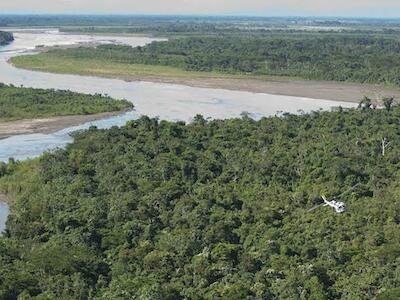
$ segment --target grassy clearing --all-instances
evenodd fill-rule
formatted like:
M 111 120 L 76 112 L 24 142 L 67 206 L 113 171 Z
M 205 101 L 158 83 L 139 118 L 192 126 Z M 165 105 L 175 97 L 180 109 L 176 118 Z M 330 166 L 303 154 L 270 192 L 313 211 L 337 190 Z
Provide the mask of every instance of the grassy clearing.
M 39 54 L 13 57 L 9 60 L 15 67 L 41 71 L 65 74 L 92 75 L 105 77 L 132 78 L 139 78 L 146 79 L 146 77 L 169 78 L 173 77 L 178 78 L 221 78 L 244 79 L 260 79 L 264 80 L 281 78 L 285 77 L 268 76 L 262 75 L 232 74 L 212 72 L 186 71 L 175 67 L 156 65 L 132 64 L 121 63 L 95 58 L 91 59 L 83 58 L 74 58 L 62 56 L 48 52 L 44 52 Z

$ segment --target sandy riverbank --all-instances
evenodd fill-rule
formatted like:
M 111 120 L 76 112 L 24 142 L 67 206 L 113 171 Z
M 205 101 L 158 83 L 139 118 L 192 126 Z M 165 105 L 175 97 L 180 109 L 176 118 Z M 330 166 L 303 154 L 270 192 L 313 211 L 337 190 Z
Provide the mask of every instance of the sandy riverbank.
M 257 79 L 211 78 L 196 78 L 172 77 L 150 76 L 110 76 L 110 77 L 122 79 L 129 81 L 145 81 L 159 83 L 176 84 L 204 88 L 211 88 L 258 93 L 262 93 L 318 99 L 349 102 L 354 102 L 358 103 L 365 95 L 375 100 L 380 100 L 384 97 L 394 97 L 400 102 L 400 89 L 367 84 L 362 84 L 335 82 L 281 79 L 265 80 Z
M 0 193 L 0 203 L 9 203 L 10 200 L 8 196 L 5 194 L 1 192 Z
M 25 120 L 14 121 L 6 122 L 0 122 L 0 139 L 2 139 L 15 135 L 38 133 L 52 133 L 57 131 L 68 127 L 75 126 L 85 123 L 108 118 L 122 114 L 123 112 L 120 111 L 116 112 L 108 112 L 90 115 L 82 115 L 64 116 L 48 118 Z

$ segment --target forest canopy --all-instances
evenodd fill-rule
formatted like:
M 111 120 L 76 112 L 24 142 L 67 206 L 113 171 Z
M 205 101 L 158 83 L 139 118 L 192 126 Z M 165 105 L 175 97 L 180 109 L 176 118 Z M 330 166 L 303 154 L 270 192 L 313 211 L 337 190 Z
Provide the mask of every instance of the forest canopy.
M 400 86 L 400 41 L 395 34 L 387 37 L 370 35 L 324 34 L 304 34 L 292 35 L 283 33 L 279 35 L 264 36 L 260 35 L 231 35 L 212 37 L 208 36 L 181 38 L 173 38 L 168 41 L 154 42 L 146 46 L 133 48 L 129 46 L 117 45 L 102 45 L 95 48 L 56 49 L 46 53 L 39 54 L 40 59 L 53 58 L 72 58 L 78 61 L 89 60 L 106 60 L 110 62 L 129 64 L 161 65 L 178 68 L 185 71 L 216 72 L 227 74 L 241 74 L 255 76 L 271 75 L 276 76 L 286 76 L 306 79 L 342 81 Z M 38 58 L 32 57 L 32 61 Z
M 94 128 L 75 134 L 75 141 L 64 150 L 47 153 L 37 160 L 19 163 L 12 160 L 0 168 L 0 188 L 14 199 L 5 236 L 0 239 L 0 298 L 8 300 L 23 296 L 27 299 L 350 299 L 398 299 L 400 295 L 400 200 L 400 130 L 399 125 L 400 109 L 386 98 L 384 109 L 376 110 L 366 98 L 357 109 L 294 115 L 286 114 L 254 121 L 245 114 L 239 119 L 208 121 L 197 115 L 191 123 L 159 121 L 145 117 L 129 122 L 125 127 L 102 130 Z M 347 213 L 337 214 L 330 207 L 322 207 L 312 212 L 307 211 L 321 202 L 321 195 L 338 196 L 357 184 L 355 188 L 340 198 L 347 206 Z
M 0 46 L 5 45 L 6 45 L 14 40 L 13 35 L 12 33 L 8 32 L 0 31 Z
M 82 115 L 106 112 L 120 111 L 133 108 L 133 104 L 126 100 L 115 100 L 110 97 L 98 94 L 92 95 L 82 94 L 64 90 L 40 89 L 17 87 L 0 83 L 0 121 L 6 121 L 47 117 L 73 115 Z

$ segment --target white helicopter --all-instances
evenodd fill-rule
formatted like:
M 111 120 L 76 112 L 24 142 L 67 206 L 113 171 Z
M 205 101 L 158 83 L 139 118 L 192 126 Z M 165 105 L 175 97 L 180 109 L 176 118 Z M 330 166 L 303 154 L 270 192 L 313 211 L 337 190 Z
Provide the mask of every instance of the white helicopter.
M 348 190 L 339 195 L 335 197 L 331 200 L 328 200 L 325 195 L 322 195 L 322 199 L 324 200 L 324 203 L 322 203 L 308 210 L 310 212 L 311 212 L 318 208 L 322 206 L 327 206 L 332 207 L 335 211 L 336 213 L 340 214 L 345 212 L 346 210 L 346 208 L 345 203 L 336 201 L 333 199 L 337 199 L 341 197 L 351 191 L 359 185 L 361 184 L 359 183 L 358 183 Z

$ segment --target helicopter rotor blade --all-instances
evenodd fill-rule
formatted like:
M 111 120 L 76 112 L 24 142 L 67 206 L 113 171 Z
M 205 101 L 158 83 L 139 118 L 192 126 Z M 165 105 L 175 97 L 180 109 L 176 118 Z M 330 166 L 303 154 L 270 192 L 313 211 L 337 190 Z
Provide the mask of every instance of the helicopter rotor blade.
M 346 191 L 342 193 L 337 196 L 336 196 L 331 199 L 336 199 L 341 198 L 341 197 L 355 189 L 355 188 L 361 184 L 362 183 L 358 183 Z
M 318 204 L 320 205 L 315 206 L 312 208 L 307 211 L 310 212 L 311 212 L 322 206 L 322 204 Z

